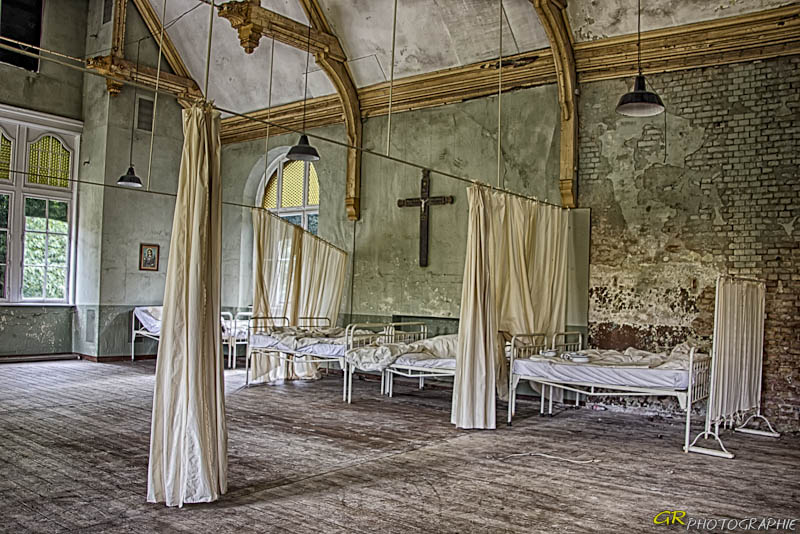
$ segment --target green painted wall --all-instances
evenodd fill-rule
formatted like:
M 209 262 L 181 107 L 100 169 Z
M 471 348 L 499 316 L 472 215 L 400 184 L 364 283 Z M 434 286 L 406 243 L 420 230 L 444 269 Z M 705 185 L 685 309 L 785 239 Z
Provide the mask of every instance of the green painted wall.
M 79 120 L 82 118 L 83 101 L 83 75 L 78 71 L 47 61 L 40 61 L 39 72 L 35 73 L 12 65 L 0 63 L 0 102 L 13 106 L 48 113 Z M 84 45 L 87 32 L 86 16 L 88 0 L 44 1 L 41 47 L 75 57 L 84 57 L 85 53 Z
M 362 219 L 356 223 L 346 220 L 344 201 L 346 149 L 325 142 L 312 141 L 321 153 L 321 161 L 315 164 L 321 179 L 320 236 L 351 253 L 353 249 L 353 233 L 355 229 L 355 274 L 353 278 L 353 314 L 359 317 L 388 318 L 395 314 L 458 317 L 464 263 L 468 213 L 465 184 L 436 174 L 432 176 L 431 195 L 454 195 L 455 205 L 431 208 L 430 231 L 430 265 L 425 268 L 418 267 L 419 210 L 396 207 L 396 199 L 419 196 L 420 170 L 365 153 L 362 162 Z M 396 114 L 392 120 L 392 156 L 482 182 L 497 183 L 497 99 L 492 97 L 430 109 Z M 559 203 L 558 181 L 559 131 L 556 88 L 552 85 L 504 93 L 501 173 L 506 188 Z M 224 233 L 230 240 L 224 251 L 223 304 L 243 306 L 252 302 L 251 271 L 252 229 L 246 210 L 226 206 Z M 264 141 L 260 140 L 223 146 L 222 160 L 226 199 L 251 204 L 256 201 L 256 190 L 264 170 Z M 364 148 L 385 153 L 387 117 L 380 117 L 364 121 Z M 344 142 L 344 127 L 334 126 L 312 131 L 317 134 Z M 271 138 L 270 147 L 289 146 L 296 141 L 296 135 Z M 341 313 L 350 314 L 350 272 Z M 269 162 L 281 153 L 272 149 Z
M 60 354 L 72 352 L 72 333 L 73 309 L 69 306 L 0 306 L 0 356 L 19 355 L 31 355 Z

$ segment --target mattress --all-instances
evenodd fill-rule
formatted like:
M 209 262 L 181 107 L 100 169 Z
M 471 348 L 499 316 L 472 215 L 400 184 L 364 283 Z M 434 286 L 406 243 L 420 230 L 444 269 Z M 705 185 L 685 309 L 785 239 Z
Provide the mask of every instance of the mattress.
M 526 378 L 531 377 L 539 378 L 553 382 L 572 383 L 589 383 L 598 385 L 640 387 L 673 390 L 684 390 L 688 388 L 689 378 L 688 369 L 663 369 L 643 367 L 615 367 L 586 364 L 556 363 L 549 361 L 525 359 L 514 360 L 514 367 L 513 372 Z
M 133 311 L 135 316 L 139 321 L 143 329 L 154 335 L 159 335 L 160 333 L 163 306 L 151 306 L 149 307 L 135 307 Z
M 422 353 L 407 353 L 397 358 L 392 366 L 404 366 L 455 371 L 456 363 L 455 358 L 432 358 L 430 354 Z
M 346 351 L 346 345 L 339 343 L 318 343 L 310 344 L 298 349 L 291 348 L 282 342 L 277 338 L 264 333 L 250 335 L 250 349 L 273 349 L 277 352 L 286 352 L 339 358 L 344 356 Z

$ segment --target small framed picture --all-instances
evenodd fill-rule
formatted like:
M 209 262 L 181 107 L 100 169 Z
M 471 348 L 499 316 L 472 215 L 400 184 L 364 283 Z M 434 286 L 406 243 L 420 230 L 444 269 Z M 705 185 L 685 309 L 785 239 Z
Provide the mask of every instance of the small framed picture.
M 159 263 L 159 252 L 160 246 L 156 244 L 140 244 L 140 253 L 139 270 L 152 271 L 158 271 Z

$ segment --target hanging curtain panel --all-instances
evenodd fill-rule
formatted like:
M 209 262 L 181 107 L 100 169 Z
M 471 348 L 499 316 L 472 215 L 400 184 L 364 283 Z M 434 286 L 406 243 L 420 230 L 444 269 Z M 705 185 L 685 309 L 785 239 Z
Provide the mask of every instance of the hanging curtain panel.
M 296 307 L 299 317 L 329 317 L 331 325 L 336 325 L 344 287 L 347 258 L 347 254 L 324 241 L 304 231 L 302 245 L 302 263 L 300 271 L 300 281 Z M 294 371 L 298 378 L 318 378 L 317 365 L 304 363 L 301 357 L 295 358 Z
M 461 428 L 495 428 L 495 395 L 507 398 L 507 368 L 502 339 L 497 332 L 520 333 L 545 332 L 549 334 L 563 330 L 566 305 L 568 210 L 543 205 L 526 199 L 474 186 L 468 189 L 469 219 L 467 250 L 463 284 L 456 372 L 451 421 Z
M 253 214 L 254 232 L 254 276 L 253 317 L 287 317 L 291 326 L 298 326 L 300 317 L 329 317 L 332 326 L 336 324 L 343 292 L 347 259 L 346 253 L 300 228 L 264 210 L 255 210 Z M 253 355 L 251 381 L 266 382 L 299 378 L 304 379 L 318 378 L 317 364 L 305 364 L 300 356 L 293 365 L 275 355 L 258 354 Z M 256 324 L 261 327 L 272 326 L 268 324 Z
M 760 407 L 761 375 L 763 352 L 765 284 L 761 282 L 722 276 L 717 280 L 715 314 L 714 348 L 712 362 L 712 393 L 709 400 L 709 422 L 720 422 L 733 419 L 737 415 Z
M 254 238 L 253 256 L 254 278 L 253 317 L 288 317 L 295 313 L 296 306 L 290 303 L 294 296 L 292 290 L 299 278 L 302 237 L 302 230 L 295 226 L 263 210 L 253 210 Z M 260 353 L 252 359 L 252 370 L 251 379 L 256 382 L 282 380 L 288 378 L 287 364 L 275 355 L 264 355 Z M 259 328 L 273 326 L 270 321 L 254 319 L 254 327 Z
M 184 142 L 172 231 L 154 390 L 149 462 L 147 501 L 164 502 L 169 506 L 214 501 L 227 490 L 227 431 L 225 417 L 223 372 L 219 321 L 220 311 L 221 205 L 219 114 L 208 105 L 197 105 L 183 111 Z

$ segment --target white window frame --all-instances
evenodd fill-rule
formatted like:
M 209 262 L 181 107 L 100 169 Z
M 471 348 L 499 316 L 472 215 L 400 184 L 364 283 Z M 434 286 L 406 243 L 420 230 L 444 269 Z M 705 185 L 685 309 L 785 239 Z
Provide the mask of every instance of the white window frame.
M 282 191 L 283 169 L 285 165 L 290 162 L 284 155 L 275 159 L 264 174 L 262 178 L 262 183 L 258 190 L 258 196 L 256 200 L 256 205 L 261 206 L 270 177 L 277 172 L 277 208 L 268 210 L 283 218 L 294 216 L 301 216 L 301 226 L 304 230 L 308 230 L 308 215 L 319 215 L 319 205 L 309 206 L 308 201 L 309 185 L 311 162 L 304 162 L 303 193 L 303 207 L 280 207 L 282 202 Z
M 74 302 L 75 284 L 75 263 L 77 240 L 77 188 L 75 182 L 70 181 L 67 189 L 41 184 L 33 184 L 27 182 L 28 160 L 31 145 L 46 135 L 55 136 L 70 153 L 70 180 L 77 179 L 80 159 L 80 142 L 83 122 L 0 104 L 0 127 L 12 141 L 10 181 L 0 180 L 0 193 L 10 194 L 9 225 L 7 260 L 6 296 L 0 300 L 3 305 L 49 304 L 60 305 L 69 305 Z M 22 297 L 22 287 L 25 231 L 24 202 L 27 197 L 41 198 L 52 201 L 66 202 L 68 206 L 68 249 L 65 299 L 27 299 Z

